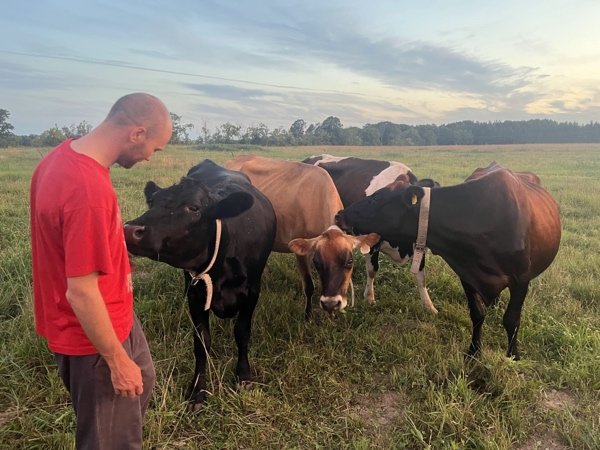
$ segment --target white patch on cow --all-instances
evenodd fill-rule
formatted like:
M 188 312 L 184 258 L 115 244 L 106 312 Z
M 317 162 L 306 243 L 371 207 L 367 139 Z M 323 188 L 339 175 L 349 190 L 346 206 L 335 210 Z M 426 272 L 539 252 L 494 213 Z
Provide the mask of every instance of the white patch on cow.
M 425 275 L 423 270 L 419 270 L 416 275 L 418 289 L 420 297 L 423 307 L 429 311 L 434 314 L 438 314 L 438 311 L 433 304 L 429 296 L 428 291 L 425 285 Z
M 343 232 L 339 227 L 335 225 L 332 225 L 328 227 L 326 231 L 333 230 L 337 230 L 343 233 Z
M 350 158 L 348 157 L 337 157 L 332 155 L 326 154 L 322 154 L 324 155 L 319 155 L 311 156 L 311 158 L 317 157 L 320 156 L 323 158 L 315 163 L 316 166 L 323 164 L 335 162 L 338 162 Z
M 393 247 L 386 241 L 382 241 L 380 249 L 381 253 L 382 252 L 392 259 L 396 263 L 400 265 L 404 265 L 410 260 L 410 256 L 406 255 L 405 256 L 401 256 L 397 248 Z
M 410 172 L 410 168 L 403 164 L 395 162 L 391 162 L 389 167 L 385 169 L 375 176 L 374 176 L 369 185 L 365 191 L 366 196 L 370 195 L 394 181 L 399 176 L 403 174 Z

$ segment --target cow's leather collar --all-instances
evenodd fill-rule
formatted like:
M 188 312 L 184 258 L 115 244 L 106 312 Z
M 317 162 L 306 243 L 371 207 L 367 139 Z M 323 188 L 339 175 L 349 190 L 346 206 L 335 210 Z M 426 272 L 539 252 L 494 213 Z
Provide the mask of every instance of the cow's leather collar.
M 213 286 L 211 277 L 208 273 L 214 264 L 218 253 L 220 244 L 222 228 L 221 220 L 216 218 L 216 233 L 214 251 L 213 255 L 209 264 L 202 273 L 197 273 L 193 271 L 188 271 L 192 278 L 191 281 L 191 285 L 196 285 L 200 279 L 205 282 L 207 293 L 206 301 L 204 309 L 206 311 L 210 309 L 211 305 L 213 290 Z
M 427 250 L 426 243 L 429 217 L 430 195 L 431 188 L 423 187 L 424 194 L 421 200 L 420 206 L 417 237 L 416 241 L 413 245 L 413 253 L 411 271 L 414 274 L 418 273 L 422 260 Z

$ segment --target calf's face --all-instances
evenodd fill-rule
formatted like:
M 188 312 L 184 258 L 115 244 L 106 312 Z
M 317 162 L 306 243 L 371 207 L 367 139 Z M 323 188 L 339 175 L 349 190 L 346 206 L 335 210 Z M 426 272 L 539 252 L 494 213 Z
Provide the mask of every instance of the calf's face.
M 235 192 L 227 195 L 211 191 L 198 180 L 190 177 L 184 177 L 181 182 L 168 188 L 161 189 L 153 182 L 148 182 L 144 191 L 149 209 L 141 216 L 125 224 L 125 236 L 128 249 L 132 254 L 158 260 L 179 268 L 194 270 L 212 255 L 208 255 L 209 243 L 213 241 L 216 219 L 224 219 L 237 216 L 251 207 L 253 203 L 253 196 L 243 192 Z
M 336 226 L 332 226 L 320 235 L 311 239 L 298 238 L 289 242 L 288 246 L 295 254 L 303 256 L 312 255 L 313 264 L 321 280 L 322 292 L 320 299 L 321 307 L 328 312 L 342 311 L 347 305 L 347 293 L 351 280 L 353 265 L 353 257 L 352 250 L 358 247 L 363 254 L 368 253 L 371 247 L 380 241 L 380 237 L 374 233 L 357 237 L 346 234 Z

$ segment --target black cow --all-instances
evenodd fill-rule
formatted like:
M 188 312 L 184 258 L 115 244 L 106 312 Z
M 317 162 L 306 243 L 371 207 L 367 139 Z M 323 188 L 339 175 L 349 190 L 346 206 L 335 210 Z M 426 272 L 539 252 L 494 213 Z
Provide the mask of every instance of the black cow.
M 330 155 L 324 154 L 317 156 L 312 156 L 303 160 L 304 163 L 320 166 L 328 172 L 333 180 L 344 206 L 347 207 L 373 193 L 379 189 L 394 182 L 427 187 L 438 187 L 438 183 L 430 179 L 418 180 L 409 167 L 399 162 L 377 160 L 352 157 L 337 157 Z M 371 248 L 370 257 L 366 259 L 367 280 L 364 293 L 365 300 L 371 304 L 375 303 L 374 282 L 379 266 L 379 251 L 389 256 L 395 263 L 402 265 L 410 261 L 413 254 L 412 242 L 402 243 L 397 246 L 392 246 L 386 241 L 382 241 L 377 245 Z M 438 312 L 430 299 L 425 282 L 425 258 L 423 258 L 416 274 L 417 284 L 421 302 L 426 309 L 435 314 Z
M 238 352 L 236 373 L 241 384 L 252 379 L 247 355 L 251 329 L 251 319 L 259 296 L 261 276 L 272 247 L 275 234 L 275 215 L 270 201 L 253 186 L 244 174 L 222 168 L 208 159 L 191 168 L 178 184 L 162 189 L 152 182 L 148 182 L 144 191 L 149 209 L 146 213 L 124 225 L 128 250 L 135 255 L 145 256 L 185 270 L 185 289 L 195 329 L 194 337 L 195 371 L 190 390 L 190 402 L 195 409 L 206 399 L 206 362 L 211 343 L 209 327 L 209 309 L 222 319 L 237 316 L 234 331 Z
M 559 247 L 561 230 L 558 206 L 550 194 L 541 187 L 536 176 L 530 173 L 513 172 L 494 163 L 484 169 L 478 169 L 463 184 L 431 190 L 429 223 L 426 244 L 435 254 L 439 254 L 459 276 L 468 301 L 473 328 L 469 355 L 476 355 L 481 349 L 481 330 L 485 315 L 485 307 L 495 303 L 501 291 L 508 287 L 510 291 L 510 298 L 503 320 L 508 338 L 508 356 L 519 360 L 517 337 L 522 306 L 531 280 L 545 270 L 554 259 Z M 376 232 L 391 243 L 415 241 L 418 226 L 420 205 L 424 195 L 424 189 L 417 186 L 391 186 L 383 189 L 341 211 L 335 219 L 341 228 L 361 233 Z

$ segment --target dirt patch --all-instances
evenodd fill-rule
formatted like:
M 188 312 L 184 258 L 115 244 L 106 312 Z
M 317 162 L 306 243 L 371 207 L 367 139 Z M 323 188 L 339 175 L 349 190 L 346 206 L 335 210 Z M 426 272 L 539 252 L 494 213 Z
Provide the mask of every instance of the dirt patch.
M 16 411 L 11 408 L 10 408 L 5 411 L 0 412 L 0 428 L 14 416 L 17 414 Z
M 543 434 L 537 434 L 529 438 L 522 446 L 518 447 L 518 450 L 568 450 L 569 448 L 561 443 L 560 439 L 555 435 L 551 433 L 547 433 Z
M 577 405 L 577 401 L 575 397 L 572 393 L 565 391 L 559 391 L 552 389 L 542 393 L 542 397 L 541 402 L 544 407 L 550 410 L 561 410 L 566 408 L 570 409 L 574 409 Z
M 379 394 L 362 395 L 355 398 L 350 409 L 350 413 L 355 416 L 366 425 L 377 428 L 388 428 L 401 417 L 403 416 L 405 408 L 404 409 L 405 400 L 403 396 L 396 392 L 387 392 Z

